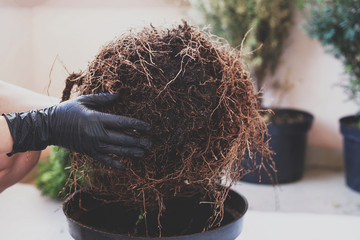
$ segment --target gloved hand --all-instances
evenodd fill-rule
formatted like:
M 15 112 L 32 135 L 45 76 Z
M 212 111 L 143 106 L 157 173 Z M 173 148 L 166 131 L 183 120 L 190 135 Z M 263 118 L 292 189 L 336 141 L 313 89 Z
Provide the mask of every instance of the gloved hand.
M 7 121 L 14 143 L 12 152 L 7 154 L 10 156 L 15 153 L 33 150 L 43 150 L 49 145 L 56 145 L 64 147 L 76 152 L 86 154 L 94 159 L 118 168 L 123 168 L 126 166 L 108 154 L 115 154 L 119 156 L 142 157 L 147 149 L 151 148 L 151 143 L 148 139 L 135 137 L 125 134 L 123 130 L 136 130 L 140 132 L 145 132 L 150 130 L 149 124 L 139 120 L 127 117 L 99 112 L 93 109 L 103 106 L 108 106 L 113 103 L 119 98 L 118 94 L 101 93 L 103 94 L 86 95 L 60 103 L 51 107 L 38 110 L 32 110 L 28 112 L 18 113 L 3 114 Z

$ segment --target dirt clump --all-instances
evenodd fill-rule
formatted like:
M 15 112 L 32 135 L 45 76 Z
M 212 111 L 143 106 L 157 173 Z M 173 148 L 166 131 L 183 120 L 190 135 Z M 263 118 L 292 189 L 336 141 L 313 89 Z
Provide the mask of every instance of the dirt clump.
M 232 184 L 246 174 L 244 156 L 258 154 L 262 155 L 262 164 L 246 169 L 257 169 L 263 167 L 263 161 L 271 161 L 271 152 L 266 141 L 267 129 L 258 109 L 257 98 L 252 82 L 241 57 L 241 52 L 232 48 L 221 40 L 202 30 L 184 22 L 171 28 L 163 29 L 151 26 L 139 31 L 131 31 L 104 46 L 85 71 L 72 74 L 68 77 L 63 95 L 63 100 L 69 99 L 71 95 L 83 95 L 102 92 L 121 93 L 121 99 L 113 106 L 98 110 L 140 119 L 151 124 L 151 131 L 146 137 L 152 140 L 153 146 L 142 159 L 119 157 L 119 161 L 125 163 L 127 168 L 123 170 L 111 168 L 94 161 L 83 155 L 75 154 L 72 164 L 72 182 L 80 178 L 86 179 L 87 190 L 104 201 L 117 201 L 131 208 L 142 208 L 142 212 L 158 211 L 158 226 L 161 233 L 161 215 L 166 209 L 165 202 L 177 196 L 183 197 L 199 195 L 204 204 L 211 204 L 214 213 L 204 230 L 220 224 L 224 211 L 223 203 Z M 251 161 L 246 164 L 257 164 Z

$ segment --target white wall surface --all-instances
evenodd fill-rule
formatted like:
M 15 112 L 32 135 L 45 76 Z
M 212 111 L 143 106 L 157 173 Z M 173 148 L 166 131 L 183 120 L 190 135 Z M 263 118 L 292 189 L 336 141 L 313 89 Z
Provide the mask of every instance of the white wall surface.
M 60 97 L 64 85 L 64 81 L 67 75 L 65 68 L 70 72 L 77 72 L 85 69 L 87 65 L 98 52 L 101 46 L 132 28 L 147 26 L 151 23 L 156 26 L 178 23 L 184 16 L 182 8 L 177 4 L 160 0 L 135 0 L 131 1 L 121 0 L 77 0 L 73 1 L 49 0 L 17 0 L 13 1 L 7 0 L 0 0 L 0 57 L 0 78 L 5 81 L 17 84 L 35 91 Z
M 130 28 L 146 26 L 152 23 L 156 26 L 176 23 L 183 19 L 193 19 L 198 17 L 193 13 L 189 18 L 185 7 L 179 6 L 178 1 L 163 0 L 8 0 L 0 0 L 0 79 L 46 94 L 60 97 L 67 74 L 62 62 L 70 72 L 83 70 L 97 53 L 102 45 Z M 296 86 L 286 94 L 279 106 L 286 107 L 294 107 L 313 113 L 316 119 L 308 137 L 310 145 L 337 149 L 341 149 L 341 136 L 339 132 L 338 119 L 342 116 L 354 113 L 357 109 L 353 103 L 347 101 L 342 88 L 336 86 L 344 77 L 342 64 L 330 55 L 325 53 L 321 45 L 315 40 L 309 39 L 297 25 L 292 31 L 287 48 L 283 56 L 283 62 L 273 79 L 285 79 L 287 76 L 290 82 L 296 82 Z M 268 106 L 273 105 L 276 99 L 275 95 L 265 89 L 266 94 L 265 102 Z M 301 21 L 301 17 L 298 13 L 296 19 L 298 25 Z M 50 78 L 51 72 L 51 83 L 49 88 Z

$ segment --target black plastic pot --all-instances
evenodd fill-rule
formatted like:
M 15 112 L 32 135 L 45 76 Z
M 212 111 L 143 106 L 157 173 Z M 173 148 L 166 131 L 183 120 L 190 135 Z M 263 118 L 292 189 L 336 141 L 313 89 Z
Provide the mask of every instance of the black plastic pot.
M 134 237 L 130 236 L 126 233 L 115 233 L 104 230 L 104 226 L 110 225 L 112 230 L 114 223 L 126 229 L 133 220 L 128 212 L 133 211 L 121 206 L 118 202 L 116 206 L 110 206 L 110 204 L 105 204 L 93 198 L 90 194 L 79 191 L 69 198 L 64 202 L 63 209 L 68 221 L 69 231 L 72 237 L 76 240 L 103 240 L 107 239 L 116 240 L 153 240 L 157 239 L 166 240 L 235 240 L 242 231 L 243 217 L 249 207 L 245 198 L 231 190 L 228 197 L 225 202 L 225 209 L 224 224 L 217 228 L 208 231 L 202 232 L 203 224 L 207 221 L 208 217 L 206 214 L 202 214 L 204 211 L 208 213 L 208 209 L 206 209 L 209 204 L 201 204 L 197 201 L 195 205 L 193 199 L 183 198 L 175 199 L 173 204 L 167 204 L 167 208 L 166 212 L 171 212 L 175 217 L 162 220 L 163 229 L 167 228 L 169 232 L 176 232 L 180 229 L 184 229 L 191 234 L 178 235 L 167 237 Z M 100 229 L 92 223 L 94 219 L 104 225 Z M 147 215 L 149 223 L 150 216 Z M 155 217 L 155 222 L 157 227 L 157 222 Z M 81 208 L 79 206 L 81 200 Z
M 360 193 L 360 128 L 357 127 L 357 123 L 360 119 L 360 117 L 348 116 L 340 119 L 340 129 L 344 139 L 343 144 L 344 148 L 343 152 L 344 156 L 345 168 L 346 184 L 352 189 Z
M 268 130 L 271 137 L 269 144 L 271 148 L 274 152 L 273 159 L 275 161 L 277 173 L 277 182 L 275 180 L 275 175 L 270 167 L 267 166 L 273 178 L 272 180 L 266 171 L 262 170 L 260 174 L 256 171 L 245 175 L 242 181 L 254 183 L 271 184 L 276 183 L 288 183 L 296 181 L 302 178 L 304 171 L 307 137 L 307 133 L 311 126 L 314 118 L 311 114 L 303 111 L 291 109 L 273 109 L 275 117 L 282 115 L 283 117 L 287 116 L 291 118 L 295 117 L 298 120 L 287 122 L 285 120 L 279 123 L 273 122 L 268 125 Z M 259 157 L 256 160 L 259 165 L 260 162 Z

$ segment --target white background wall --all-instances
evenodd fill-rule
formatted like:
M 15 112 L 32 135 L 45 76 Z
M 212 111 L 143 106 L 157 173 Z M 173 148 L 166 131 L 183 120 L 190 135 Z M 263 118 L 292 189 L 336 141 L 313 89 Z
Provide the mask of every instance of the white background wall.
M 179 5 L 178 1 L 164 0 L 53 0 L 0 0 L 0 78 L 5 81 L 13 83 L 42 93 L 60 97 L 64 85 L 64 81 L 67 75 L 62 62 L 70 72 L 79 71 L 85 68 L 99 50 L 102 45 L 132 27 L 140 27 L 152 23 L 156 26 L 163 25 L 170 25 L 183 19 L 193 19 L 198 17 L 194 13 L 188 18 L 187 8 Z M 336 86 L 344 77 L 342 64 L 330 55 L 325 53 L 321 45 L 315 40 L 309 39 L 303 32 L 298 25 L 302 20 L 298 13 L 296 17 L 297 26 L 293 28 L 281 66 L 273 79 L 283 79 L 287 77 L 292 82 L 296 82 L 296 86 L 286 94 L 280 105 L 284 107 L 294 107 L 305 110 L 315 115 L 315 121 L 308 138 L 310 145 L 336 149 L 341 149 L 341 136 L 339 132 L 338 119 L 342 116 L 356 112 L 357 108 L 353 103 L 347 101 L 342 88 Z M 265 88 L 266 95 L 265 102 L 269 106 L 273 104 L 275 99 L 274 94 Z M 55 61 L 57 57 L 62 61 Z M 51 71 L 54 61 L 55 65 Z M 51 73 L 51 83 L 49 87 Z
M 131 28 L 147 26 L 151 23 L 155 25 L 168 25 L 181 20 L 184 16 L 182 8 L 175 4 L 160 0 L 77 0 L 73 1 L 49 0 L 0 0 L 0 79 L 17 84 L 35 91 L 47 93 L 48 89 L 51 95 L 60 96 L 64 85 L 64 81 L 67 75 L 62 62 L 70 72 L 83 70 L 105 43 Z M 51 84 L 49 90 L 50 75 L 51 71 Z M 59 61 L 55 61 L 58 55 Z M 55 64 L 52 70 L 54 60 Z

